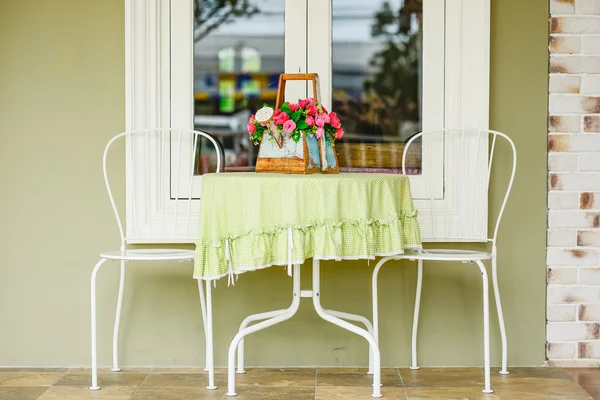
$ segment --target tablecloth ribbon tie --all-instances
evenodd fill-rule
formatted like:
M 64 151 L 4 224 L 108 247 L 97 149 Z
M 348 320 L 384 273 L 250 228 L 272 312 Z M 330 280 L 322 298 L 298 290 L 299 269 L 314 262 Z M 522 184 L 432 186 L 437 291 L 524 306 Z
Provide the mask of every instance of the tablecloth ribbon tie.
M 228 287 L 231 285 L 235 285 L 235 282 L 233 276 L 233 269 L 230 251 L 229 243 L 229 239 L 225 239 L 225 255 L 226 259 L 229 263 L 228 280 Z

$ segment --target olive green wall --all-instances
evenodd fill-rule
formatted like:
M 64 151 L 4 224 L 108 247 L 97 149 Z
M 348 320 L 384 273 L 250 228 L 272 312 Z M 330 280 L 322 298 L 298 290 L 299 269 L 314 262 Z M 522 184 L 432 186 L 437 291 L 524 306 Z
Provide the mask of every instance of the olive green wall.
M 85 2 L 80 0 L 0 0 L 0 182 L 2 190 L 0 221 L 0 366 L 76 366 L 89 364 L 89 277 L 99 251 L 118 247 L 118 238 L 101 177 L 101 153 L 108 138 L 124 129 L 124 1 Z M 547 81 L 547 0 L 492 0 L 491 127 L 513 135 L 520 153 L 518 175 L 501 232 L 499 259 L 501 282 L 508 333 L 511 365 L 539 365 L 544 362 L 545 322 L 545 237 Z M 203 365 L 204 356 L 200 309 L 191 264 L 148 266 L 130 263 L 128 271 L 121 344 L 123 365 L 182 366 Z M 471 265 L 426 266 L 419 353 L 422 365 L 476 365 L 482 363 L 481 292 L 480 274 Z M 285 365 L 366 365 L 368 348 L 362 340 L 319 319 L 306 300 L 295 319 L 247 339 L 247 365 Z M 215 291 L 216 365 L 225 366 L 227 345 L 245 315 L 288 305 L 291 282 L 281 267 L 243 275 L 233 288 L 220 281 Z M 398 263 L 381 271 L 381 338 L 383 366 L 408 365 L 410 355 L 410 328 L 416 271 L 414 265 Z M 323 263 L 323 302 L 325 306 L 370 316 L 370 268 L 365 262 Z M 99 276 L 99 360 L 102 365 L 109 365 L 111 329 L 117 290 L 117 264 L 108 264 Z M 500 347 L 496 319 L 492 318 L 493 363 L 498 363 Z M 492 208 L 498 208 L 501 179 L 496 179 L 493 188 Z M 308 285 L 310 268 L 305 269 L 302 282 Z M 502 155 L 497 161 L 500 166 L 508 159 Z

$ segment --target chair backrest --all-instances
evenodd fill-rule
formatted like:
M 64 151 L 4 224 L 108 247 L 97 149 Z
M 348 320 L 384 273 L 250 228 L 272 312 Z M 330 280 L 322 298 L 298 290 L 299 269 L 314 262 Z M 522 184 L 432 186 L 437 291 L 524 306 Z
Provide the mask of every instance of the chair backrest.
M 434 241 L 491 241 L 495 247 L 499 227 L 513 183 L 516 170 L 517 156 L 515 144 L 506 134 L 497 131 L 468 129 L 442 129 L 421 132 L 411 137 L 407 142 L 403 151 L 402 170 L 405 175 L 409 168 L 406 164 L 409 149 L 419 143 L 431 148 L 434 143 L 442 144 L 444 151 L 443 164 L 444 162 L 443 198 L 436 198 L 431 194 L 435 192 L 432 186 L 433 176 L 425 172 L 422 177 L 426 181 L 424 186 L 429 189 L 425 199 L 416 203 L 421 221 L 427 221 Z M 505 173 L 508 179 L 502 199 L 502 204 L 493 217 L 490 213 L 488 199 L 495 153 L 502 153 L 496 155 L 496 159 L 500 158 L 503 168 L 501 172 Z M 494 228 L 488 235 L 488 224 Z M 502 147 L 502 151 L 498 152 L 498 147 Z M 498 167 L 499 161 L 494 166 Z M 509 148 L 505 147 L 507 142 Z M 427 147 L 423 147 L 425 152 Z M 506 159 L 510 155 L 511 159 Z
M 122 249 L 129 243 L 193 243 L 198 236 L 198 222 L 201 173 L 208 172 L 208 164 L 214 165 L 217 173 L 222 172 L 224 168 L 224 152 L 221 143 L 211 135 L 202 131 L 156 128 L 123 132 L 114 136 L 105 147 L 103 158 L 103 170 L 106 187 L 119 229 Z M 126 221 L 123 220 L 116 204 L 109 177 L 123 176 L 122 159 L 125 154 Z M 119 158 L 117 172 L 109 168 L 109 159 L 111 163 Z M 203 137 L 214 149 L 207 151 L 202 147 Z M 117 148 L 121 150 L 120 157 L 113 154 Z

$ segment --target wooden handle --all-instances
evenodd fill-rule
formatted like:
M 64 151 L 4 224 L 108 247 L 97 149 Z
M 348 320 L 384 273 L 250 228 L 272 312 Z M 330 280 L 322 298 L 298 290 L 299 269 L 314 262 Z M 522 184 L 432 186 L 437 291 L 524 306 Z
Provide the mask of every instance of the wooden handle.
M 279 78 L 278 89 L 276 99 L 275 110 L 279 109 L 282 104 L 285 93 L 285 82 L 284 75 L 286 74 L 281 74 Z
M 297 73 L 299 74 L 282 74 L 279 76 L 285 80 L 312 80 L 319 76 L 315 73 L 311 73 L 303 74 Z
M 308 73 L 306 74 L 280 74 L 277 94 L 275 108 L 276 110 L 280 108 L 283 102 L 285 95 L 285 91 L 286 81 L 290 80 L 294 80 L 296 81 L 301 80 L 308 81 L 312 81 L 313 91 L 313 95 L 315 102 L 319 103 L 317 86 L 318 78 L 318 73 Z

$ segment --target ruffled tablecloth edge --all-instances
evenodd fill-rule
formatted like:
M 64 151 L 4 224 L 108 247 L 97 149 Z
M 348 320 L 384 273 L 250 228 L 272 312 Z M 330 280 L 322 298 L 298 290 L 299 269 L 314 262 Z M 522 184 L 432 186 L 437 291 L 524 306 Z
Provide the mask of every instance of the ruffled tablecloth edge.
M 288 266 L 292 264 L 303 264 L 307 259 L 314 258 L 321 260 L 333 260 L 337 261 L 362 259 L 373 260 L 377 257 L 400 255 L 404 254 L 404 249 L 419 248 L 421 243 L 405 243 L 406 229 L 412 230 L 414 235 L 420 239 L 420 234 L 416 211 L 406 211 L 392 218 L 384 220 L 374 219 L 367 221 L 345 221 L 333 222 L 327 221 L 317 222 L 301 226 L 279 226 L 265 230 L 252 229 L 245 233 L 227 238 L 220 238 L 206 243 L 199 238 L 196 242 L 196 257 L 204 258 L 207 249 L 223 248 L 225 243 L 235 241 L 244 238 L 269 236 L 271 242 L 281 242 L 281 236 L 287 234 L 290 227 L 295 232 L 302 232 L 303 235 L 310 231 L 311 236 L 317 227 L 342 231 L 344 226 L 349 226 L 372 229 L 380 230 L 384 227 L 387 229 L 396 222 L 399 226 L 395 228 L 402 233 L 400 249 L 385 252 L 375 251 L 371 254 L 363 254 L 346 256 L 314 253 L 310 254 L 304 254 L 304 258 L 293 260 L 288 257 L 284 260 L 278 260 L 261 265 L 237 266 L 233 268 L 228 257 L 224 260 L 229 264 L 226 271 L 214 275 L 204 276 L 197 274 L 195 267 L 193 277 L 197 279 L 206 280 L 216 280 L 227 276 L 231 279 L 233 275 L 238 275 L 247 272 L 268 268 L 274 266 Z M 363 234 L 362 245 L 368 247 L 367 239 Z M 225 252 L 229 253 L 229 243 Z M 378 231 L 376 236 L 382 233 Z M 337 232 L 338 235 L 344 232 Z M 266 243 L 265 239 L 260 240 Z

